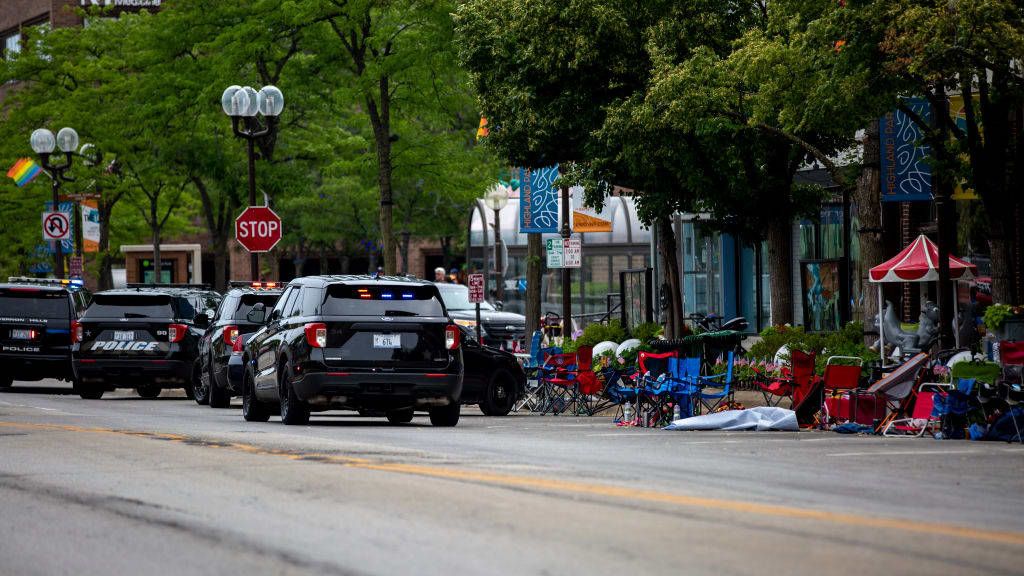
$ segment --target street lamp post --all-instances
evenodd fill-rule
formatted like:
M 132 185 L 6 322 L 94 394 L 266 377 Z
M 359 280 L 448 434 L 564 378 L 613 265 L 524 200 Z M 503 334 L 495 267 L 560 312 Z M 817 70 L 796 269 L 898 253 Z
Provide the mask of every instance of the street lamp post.
M 509 193 L 506 187 L 500 183 L 496 183 L 489 188 L 484 198 L 485 205 L 494 212 L 494 272 L 496 301 L 504 301 L 503 287 L 503 279 L 500 246 L 501 239 L 500 212 L 508 203 Z
M 74 181 L 71 177 L 64 175 L 71 166 L 73 156 L 78 147 L 79 137 L 74 129 L 66 127 L 58 131 L 56 138 L 50 130 L 43 128 L 35 130 L 30 137 L 30 144 L 34 152 L 39 155 L 42 168 L 50 175 L 52 183 L 52 210 L 59 212 L 59 194 L 61 182 Z M 55 240 L 55 260 L 54 275 L 60 279 L 64 274 L 62 240 Z M 65 156 L 65 162 L 61 164 L 52 164 L 49 159 L 58 147 Z
M 257 140 L 268 136 L 274 131 L 276 124 L 270 120 L 279 116 L 283 110 L 284 100 L 282 92 L 274 86 L 266 86 L 258 91 L 251 87 L 234 85 L 227 88 L 222 95 L 221 102 L 223 111 L 231 118 L 233 131 L 236 137 L 246 140 L 248 159 L 248 185 L 249 191 L 248 206 L 256 206 L 255 167 L 255 144 Z M 259 280 L 259 255 L 253 252 L 250 261 L 250 272 L 251 280 Z M 261 124 L 257 116 L 262 114 L 266 119 L 265 123 Z

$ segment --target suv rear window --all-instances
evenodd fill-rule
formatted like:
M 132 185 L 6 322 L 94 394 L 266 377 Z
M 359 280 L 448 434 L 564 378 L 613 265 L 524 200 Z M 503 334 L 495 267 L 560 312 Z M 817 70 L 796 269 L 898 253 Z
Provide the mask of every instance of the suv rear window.
M 248 314 L 256 303 L 263 303 L 267 310 L 271 310 L 276 304 L 279 298 L 280 294 L 242 294 L 238 307 L 232 315 L 232 319 L 237 320 L 246 320 Z
M 91 318 L 175 318 L 172 307 L 172 298 L 168 295 L 96 294 L 84 317 Z
M 431 286 L 364 286 L 332 285 L 328 287 L 322 310 L 323 315 L 354 316 L 444 316 L 444 309 L 436 294 L 436 289 Z
M 9 288 L 0 290 L 0 317 L 25 318 L 69 319 L 70 311 L 67 293 L 63 291 L 28 288 Z

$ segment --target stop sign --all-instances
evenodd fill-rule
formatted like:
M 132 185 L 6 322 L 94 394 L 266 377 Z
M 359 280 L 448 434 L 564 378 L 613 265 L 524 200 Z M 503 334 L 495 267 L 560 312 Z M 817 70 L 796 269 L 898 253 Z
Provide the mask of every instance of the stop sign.
M 282 235 L 281 219 L 275 212 L 268 207 L 262 207 L 250 206 L 236 218 L 236 240 L 250 252 L 267 252 L 274 248 L 281 239 Z

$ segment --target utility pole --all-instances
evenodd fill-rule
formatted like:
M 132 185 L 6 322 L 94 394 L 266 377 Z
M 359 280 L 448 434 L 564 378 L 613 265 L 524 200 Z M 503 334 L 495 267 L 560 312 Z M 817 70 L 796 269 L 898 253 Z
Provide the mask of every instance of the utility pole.
M 565 266 L 565 262 L 563 260 L 562 277 L 562 333 L 563 339 L 570 337 L 572 332 L 571 308 L 571 269 Z M 568 240 L 571 236 L 571 231 L 569 221 L 569 188 L 566 184 L 561 187 L 561 217 L 562 221 L 560 234 L 563 240 Z

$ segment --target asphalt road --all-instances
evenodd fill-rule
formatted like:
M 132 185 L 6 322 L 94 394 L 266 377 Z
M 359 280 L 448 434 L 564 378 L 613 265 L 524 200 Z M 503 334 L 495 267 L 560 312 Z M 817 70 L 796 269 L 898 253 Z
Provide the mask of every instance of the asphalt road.
M 238 410 L 211 410 L 179 397 L 142 400 L 125 390 L 96 401 L 81 400 L 62 385 L 19 384 L 0 395 L 0 574 L 591 574 L 902 574 L 1024 574 L 1024 450 L 1020 445 L 842 436 L 830 433 L 693 433 L 617 428 L 607 419 L 521 415 L 490 419 L 467 407 L 457 429 L 432 429 L 424 416 L 400 427 L 346 413 L 315 416 L 308 427 L 244 423 Z

